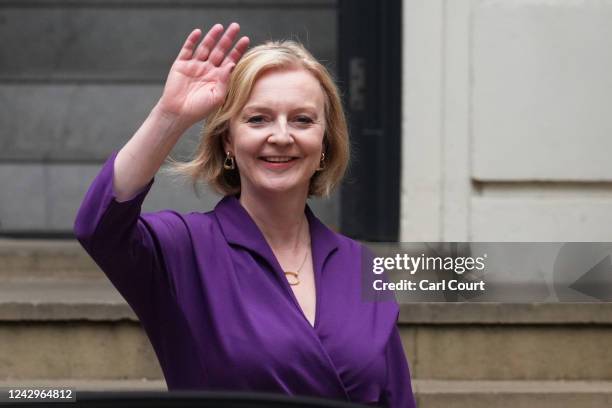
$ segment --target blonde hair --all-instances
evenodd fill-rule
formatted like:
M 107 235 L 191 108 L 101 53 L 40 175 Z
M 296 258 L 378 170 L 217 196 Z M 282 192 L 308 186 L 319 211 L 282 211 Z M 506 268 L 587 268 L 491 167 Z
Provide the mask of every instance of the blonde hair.
M 320 63 L 300 44 L 294 41 L 269 41 L 250 50 L 244 55 L 235 67 L 231 75 L 227 94 L 223 103 L 208 116 L 204 125 L 200 142 L 192 159 L 187 162 L 178 162 L 170 158 L 171 167 L 166 172 L 187 177 L 195 188 L 199 180 L 204 182 L 223 195 L 236 194 L 240 192 L 240 177 L 238 169 L 226 171 L 223 167 L 225 156 L 223 141 L 229 129 L 229 121 L 238 114 L 247 102 L 256 81 L 266 71 L 273 69 L 289 69 L 302 68 L 308 71 L 320 82 L 325 98 L 325 131 L 323 151 L 325 155 L 324 169 L 316 172 L 311 179 L 308 196 L 328 196 L 341 180 L 347 168 L 349 157 L 349 144 L 347 124 L 338 90 L 328 70 Z

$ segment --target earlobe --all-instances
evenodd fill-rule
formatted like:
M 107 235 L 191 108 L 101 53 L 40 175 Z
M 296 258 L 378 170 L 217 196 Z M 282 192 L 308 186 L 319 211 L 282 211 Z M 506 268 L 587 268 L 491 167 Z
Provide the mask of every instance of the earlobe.
M 320 158 L 319 165 L 316 169 L 316 171 L 321 171 L 325 169 L 326 165 L 325 157 L 325 153 L 324 150 L 321 154 Z

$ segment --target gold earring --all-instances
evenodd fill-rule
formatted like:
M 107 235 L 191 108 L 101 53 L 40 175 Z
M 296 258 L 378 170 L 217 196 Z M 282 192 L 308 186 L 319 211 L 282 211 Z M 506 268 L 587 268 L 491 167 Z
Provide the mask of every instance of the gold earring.
M 316 170 L 316 171 L 320 171 L 325 169 L 325 153 L 323 152 L 322 151 L 321 156 L 319 166 Z
M 229 151 L 228 152 L 227 150 L 225 159 L 223 163 L 223 168 L 227 170 L 234 170 L 236 167 L 234 158 Z

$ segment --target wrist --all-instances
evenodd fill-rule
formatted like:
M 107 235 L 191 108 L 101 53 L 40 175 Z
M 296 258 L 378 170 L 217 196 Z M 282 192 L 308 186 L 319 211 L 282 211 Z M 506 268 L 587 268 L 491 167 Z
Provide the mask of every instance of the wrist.
M 151 112 L 149 118 L 155 122 L 160 124 L 164 128 L 166 128 L 175 132 L 184 133 L 188 129 L 195 123 L 191 123 L 179 114 L 165 108 L 161 101 L 159 101 L 154 107 Z

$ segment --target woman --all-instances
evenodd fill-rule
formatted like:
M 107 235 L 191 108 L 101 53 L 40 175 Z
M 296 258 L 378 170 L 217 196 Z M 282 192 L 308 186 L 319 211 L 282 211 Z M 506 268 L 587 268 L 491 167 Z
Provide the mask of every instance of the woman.
M 261 391 L 314 396 L 399 407 L 414 407 L 409 372 L 396 325 L 398 306 L 393 301 L 366 302 L 361 299 L 360 275 L 361 245 L 326 228 L 305 204 L 308 195 L 326 195 L 341 178 L 348 160 L 348 135 L 338 93 L 326 70 L 302 47 L 293 42 L 269 43 L 245 52 L 250 40 L 243 36 L 232 49 L 240 27 L 233 22 L 224 33 L 222 25 L 214 25 L 198 46 L 201 32 L 195 29 L 188 37 L 170 71 L 162 97 L 138 131 L 120 151 L 111 155 L 91 186 L 77 214 L 74 230 L 79 241 L 135 310 L 157 354 L 169 389 L 191 389 Z M 206 180 L 225 196 L 211 212 L 182 214 L 169 210 L 143 215 L 139 210 L 158 170 L 184 131 L 206 117 L 203 140 L 192 162 L 175 165 L 178 172 Z

